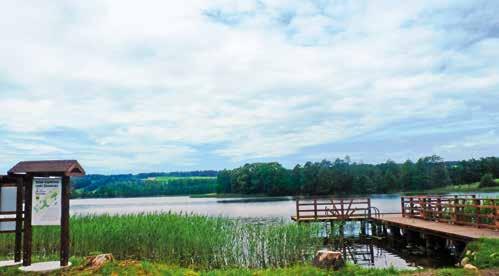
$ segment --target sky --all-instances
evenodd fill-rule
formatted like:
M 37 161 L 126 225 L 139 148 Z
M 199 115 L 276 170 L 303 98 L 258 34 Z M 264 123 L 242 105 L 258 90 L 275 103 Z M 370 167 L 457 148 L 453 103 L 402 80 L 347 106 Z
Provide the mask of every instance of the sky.
M 499 155 L 499 1 L 327 1 L 323 0 L 167 1 L 90 0 L 80 1 L 6 1 L 0 5 L 0 173 L 21 160 L 78 159 L 88 173 L 134 173 L 141 172 L 233 168 L 248 162 L 277 161 L 289 168 L 298 163 L 348 156 L 355 162 L 378 163 L 390 159 L 398 162 L 436 154 L 448 161 Z

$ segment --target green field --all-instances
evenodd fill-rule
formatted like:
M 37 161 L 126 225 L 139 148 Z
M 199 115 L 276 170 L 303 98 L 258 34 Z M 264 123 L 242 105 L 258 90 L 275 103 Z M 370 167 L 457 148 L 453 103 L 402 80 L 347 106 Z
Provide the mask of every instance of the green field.
M 498 183 L 498 186 L 492 187 L 488 187 L 480 188 L 479 185 L 480 183 L 478 182 L 470 184 L 456 185 L 451 185 L 439 188 L 424 191 L 424 192 L 429 193 L 443 193 L 464 192 L 499 192 L 499 179 L 495 179 L 496 183 Z
M 184 180 L 188 179 L 205 180 L 216 180 L 217 178 L 218 177 L 204 176 L 198 176 L 180 177 L 165 176 L 162 176 L 158 177 L 154 177 L 146 179 L 143 180 L 149 181 L 166 182 L 168 182 L 174 180 Z

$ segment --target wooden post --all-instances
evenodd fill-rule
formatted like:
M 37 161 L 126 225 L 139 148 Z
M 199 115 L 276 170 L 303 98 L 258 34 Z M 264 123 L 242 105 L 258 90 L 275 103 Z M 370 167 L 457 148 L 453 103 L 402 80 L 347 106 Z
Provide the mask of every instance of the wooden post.
M 32 200 L 33 180 L 33 176 L 29 174 L 26 178 L 25 191 L 25 201 L 24 222 L 23 245 L 23 266 L 27 266 L 31 265 L 32 245 Z
M 453 207 L 455 208 L 450 208 L 454 210 L 452 218 L 453 224 L 456 224 L 458 219 L 458 208 L 457 206 L 459 202 L 457 196 L 458 195 L 454 196 L 454 205 Z
M 69 221 L 70 197 L 71 185 L 69 176 L 62 176 L 62 183 L 61 206 L 61 230 L 60 235 L 61 233 L 60 250 L 60 265 L 63 267 L 68 265 L 69 259 L 70 242 L 69 231 Z
M 314 215 L 316 221 L 317 219 L 317 201 L 318 200 L 314 199 Z
M 409 203 L 410 201 L 409 205 L 411 208 L 411 217 L 414 217 L 414 198 L 412 195 L 409 199 Z
M 368 210 L 368 218 L 370 219 L 372 215 L 371 212 L 371 199 L 369 198 L 367 198 L 368 208 L 367 206 Z
M 340 200 L 341 210 L 341 215 L 343 219 L 344 213 L 344 204 L 343 199 Z
M 476 197 L 477 196 L 473 195 L 473 202 L 475 206 L 475 225 L 478 229 L 480 226 L 480 217 L 481 201 L 480 199 L 476 199 Z
M 442 210 L 441 197 L 437 197 L 437 217 L 436 215 L 437 221 L 441 221 L 440 220 L 442 216 Z
M 499 206 L 497 205 L 496 204 L 496 200 L 494 199 L 490 200 L 492 201 L 492 205 L 494 206 L 494 212 L 493 210 L 494 218 L 495 226 L 496 230 L 499 230 Z
M 405 217 L 405 213 L 404 202 L 404 196 L 401 196 L 401 209 L 402 217 Z
M 297 197 L 296 202 L 296 220 L 299 221 L 300 217 L 299 203 L 299 199 Z
M 15 248 L 14 252 L 15 262 L 19 262 L 21 259 L 22 234 L 23 220 L 23 177 L 16 177 L 16 184 L 17 188 L 16 193 L 16 210 L 15 243 Z
M 422 205 L 423 213 L 422 211 L 423 219 L 427 220 L 426 219 L 427 213 L 426 197 L 424 197 L 423 200 L 423 205 L 422 203 L 423 207 Z

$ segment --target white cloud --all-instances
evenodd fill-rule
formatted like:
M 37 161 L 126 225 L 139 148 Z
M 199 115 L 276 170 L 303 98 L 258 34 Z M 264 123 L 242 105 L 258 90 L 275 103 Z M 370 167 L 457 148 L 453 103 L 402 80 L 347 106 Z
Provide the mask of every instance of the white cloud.
M 450 3 L 418 2 L 397 4 L 393 2 L 316 4 L 306 1 L 246 1 L 242 3 L 231 1 L 184 1 L 176 3 L 161 1 L 100 1 L 37 3 L 7 2 L 0 9 L 0 100 L 2 107 L 0 120 L 0 138 L 16 135 L 39 136 L 53 140 L 63 139 L 46 134 L 55 129 L 77 131 L 83 145 L 76 147 L 67 143 L 49 146 L 34 157 L 70 155 L 100 166 L 136 167 L 140 164 L 196 164 L 199 156 L 208 153 L 238 161 L 253 158 L 277 158 L 300 152 L 308 147 L 340 141 L 375 131 L 404 120 L 441 119 L 468 112 L 479 104 L 469 99 L 477 95 L 497 96 L 491 93 L 499 87 L 496 38 L 486 38 L 467 48 L 446 48 L 446 34 L 451 33 L 454 40 L 464 36 L 466 29 L 445 30 L 422 15 L 435 10 L 451 11 L 444 16 L 459 17 Z M 205 15 L 210 10 L 220 10 L 220 22 Z M 216 149 L 209 152 L 197 152 L 199 146 L 214 145 Z M 10 158 L 24 159 L 26 150 L 15 155 L 4 155 L 3 160 Z M 2 88 L 2 80 L 16 84 L 21 88 Z M 283 14 L 289 15 L 288 23 L 281 22 Z M 101 152 L 105 158 L 92 154 L 93 150 Z M 223 16 L 231 16 L 229 22 L 223 22 Z
M 434 151 L 440 154 L 448 156 L 458 156 L 463 155 L 472 157 L 477 158 L 490 155 L 489 151 L 490 152 L 499 152 L 499 136 L 494 129 L 488 132 L 467 136 L 460 139 L 456 139 L 448 143 L 437 146 Z

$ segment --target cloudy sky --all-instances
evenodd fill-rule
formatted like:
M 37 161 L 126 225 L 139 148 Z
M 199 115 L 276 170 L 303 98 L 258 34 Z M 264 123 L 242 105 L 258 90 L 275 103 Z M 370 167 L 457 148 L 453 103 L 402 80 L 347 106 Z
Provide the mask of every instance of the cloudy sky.
M 239 1 L 123 1 L 86 0 L 82 1 L 1 1 L 0 9 L 0 171 L 4 171 L 19 160 L 46 159 L 78 159 L 90 173 L 138 172 L 228 168 L 255 161 L 278 161 L 289 167 L 308 160 L 331 159 L 348 155 L 355 161 L 374 163 L 391 159 L 398 162 L 436 153 L 448 160 L 499 155 L 499 1 L 283 1 L 279 0 Z

